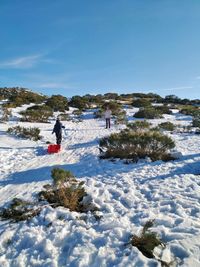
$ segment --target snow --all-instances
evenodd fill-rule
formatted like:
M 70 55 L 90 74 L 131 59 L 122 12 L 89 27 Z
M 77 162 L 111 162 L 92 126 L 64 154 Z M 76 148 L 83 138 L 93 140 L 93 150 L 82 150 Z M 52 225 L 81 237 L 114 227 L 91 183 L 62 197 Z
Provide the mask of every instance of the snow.
M 4 206 L 15 197 L 20 197 L 27 200 L 34 200 L 37 193 L 41 190 L 43 185 L 51 182 L 51 168 L 58 167 L 72 171 L 79 181 L 85 181 L 86 192 L 92 197 L 94 205 L 100 208 L 98 221 L 92 213 L 84 214 L 70 211 L 61 207 L 54 209 L 48 206 L 42 210 L 41 214 L 27 222 L 13 223 L 6 221 L 0 221 L 0 266 L 10 267 L 39 266 L 51 267 L 70 266 L 85 267 L 110 266 L 153 266 L 161 266 L 157 260 L 146 258 L 137 248 L 127 245 L 132 234 L 140 234 L 143 224 L 150 219 L 155 219 L 156 224 L 153 229 L 159 234 L 167 246 L 162 255 L 162 259 L 169 260 L 176 256 L 179 266 L 200 267 L 200 136 L 193 134 L 168 134 L 176 141 L 176 150 L 184 155 L 179 159 L 169 162 L 158 162 L 141 161 L 136 164 L 126 164 L 118 160 L 114 162 L 99 159 L 98 139 L 118 130 L 113 124 L 110 130 L 105 129 L 104 121 L 92 118 L 90 110 L 82 116 L 83 121 L 79 122 L 68 121 L 63 123 L 66 127 L 63 137 L 61 153 L 48 155 L 46 141 L 55 142 L 55 136 L 51 134 L 54 122 L 48 123 L 29 123 L 13 121 L 8 123 L 0 124 L 0 206 Z M 6 129 L 11 126 L 19 125 L 27 127 L 37 127 L 41 129 L 42 140 L 37 142 L 16 138 L 7 134 Z M 181 115 L 174 111 L 173 115 L 165 115 L 164 119 L 150 121 L 155 124 L 169 120 L 176 124 L 187 125 L 191 122 L 191 117 Z M 129 119 L 138 109 L 127 109 Z M 21 109 L 13 109 L 14 118 L 19 117 L 18 113 Z M 154 253 L 160 253 L 158 248 Z

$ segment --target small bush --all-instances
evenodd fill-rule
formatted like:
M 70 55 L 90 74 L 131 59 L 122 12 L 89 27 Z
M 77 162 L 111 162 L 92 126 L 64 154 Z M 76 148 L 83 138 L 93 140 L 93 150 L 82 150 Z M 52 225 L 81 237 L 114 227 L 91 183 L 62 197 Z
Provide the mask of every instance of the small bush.
M 180 113 L 184 114 L 185 115 L 196 116 L 194 117 L 199 116 L 200 118 L 200 109 L 197 107 L 191 105 L 187 105 L 185 106 L 181 106 L 179 107 L 180 111 Z
M 56 168 L 52 170 L 51 175 L 53 180 L 53 184 L 51 185 L 46 185 L 44 191 L 40 192 L 39 196 L 40 200 L 45 200 L 50 203 L 55 207 L 60 206 L 67 208 L 71 211 L 84 212 L 90 210 L 90 211 L 94 211 L 95 210 L 94 205 L 93 207 L 91 203 L 84 203 L 83 198 L 88 195 L 87 194 L 83 186 L 85 182 L 78 182 L 75 178 L 73 174 L 69 171 L 64 170 L 59 168 Z
M 73 96 L 70 101 L 69 104 L 71 106 L 77 108 L 81 110 L 89 108 L 90 106 L 89 100 L 87 98 L 79 96 Z
M 145 120 L 143 121 L 136 121 L 133 123 L 129 123 L 127 126 L 128 128 L 134 131 L 137 131 L 149 129 L 149 128 L 151 125 L 151 123 L 150 123 Z
M 160 263 L 162 267 L 169 267 L 173 265 L 174 267 L 174 263 L 177 261 L 174 259 L 169 262 L 162 260 L 160 255 L 156 255 L 154 251 L 154 250 L 157 246 L 162 251 L 166 248 L 166 244 L 162 242 L 162 241 L 158 235 L 154 232 L 150 231 L 150 228 L 152 228 L 154 224 L 154 220 L 148 220 L 143 227 L 141 234 L 139 236 L 133 235 L 130 242 L 131 245 L 138 248 L 142 253 L 142 254 L 148 258 L 152 258 L 158 260 Z
M 51 97 L 47 99 L 46 104 L 48 106 L 56 112 L 57 111 L 65 112 L 63 111 L 68 110 L 69 110 L 68 103 L 68 102 L 67 98 L 61 95 L 52 95 Z
M 154 221 L 148 221 L 144 226 L 142 232 L 140 236 L 133 235 L 131 242 L 131 244 L 139 249 L 143 254 L 144 255 L 149 258 L 154 258 L 154 256 L 153 252 L 154 248 L 160 245 L 165 246 L 160 239 L 154 232 L 150 232 L 149 229 L 150 228 L 153 226 Z
M 35 127 L 31 128 L 32 127 L 28 128 L 17 126 L 13 127 L 8 128 L 7 132 L 10 134 L 12 134 L 19 137 L 24 138 L 31 139 L 35 141 L 37 141 L 41 139 L 40 133 L 40 129 Z
M 172 112 L 170 108 L 166 105 L 162 105 L 164 106 L 154 106 L 154 108 L 162 114 L 172 114 Z
M 125 111 L 121 111 L 121 113 L 120 111 L 116 117 L 115 115 L 115 124 L 127 124 L 128 120 L 126 114 L 126 112 Z
M 4 208 L 0 210 L 0 217 L 5 220 L 10 220 L 16 222 L 29 219 L 39 214 L 41 210 L 41 208 L 35 208 L 34 204 L 30 202 L 28 202 L 18 198 L 14 198 L 11 202 L 8 208 Z
M 30 122 L 39 122 L 44 123 L 48 122 L 49 117 L 53 116 L 53 110 L 49 107 L 45 105 L 37 105 L 30 107 L 25 111 L 20 112 L 20 113 L 22 116 L 21 121 Z
M 135 107 L 140 107 L 138 108 L 143 107 L 147 107 L 151 106 L 151 103 L 148 99 L 144 98 L 141 98 L 133 100 L 132 105 Z
M 11 115 L 11 111 L 7 108 L 3 106 L 2 109 L 2 115 L 0 119 L 1 122 L 5 122 L 10 120 L 9 119 Z
M 156 109 L 153 107 L 148 107 L 146 108 L 140 108 L 139 111 L 134 114 L 135 119 L 136 118 L 140 118 L 151 119 L 161 118 L 162 116 L 161 112 Z
M 192 126 L 195 127 L 200 128 L 200 116 L 198 117 L 194 117 L 192 122 Z
M 70 119 L 69 114 L 64 113 L 61 113 L 60 115 L 59 113 L 59 117 L 61 121 L 69 121 Z
M 131 131 L 123 130 L 119 133 L 112 134 L 108 137 L 103 137 L 105 138 L 100 139 L 100 145 L 102 152 L 100 156 L 102 158 L 111 158 L 130 159 L 135 162 L 136 162 L 141 158 L 149 157 L 152 161 L 161 160 L 165 160 L 170 158 L 168 151 L 169 150 L 175 147 L 175 143 L 171 138 L 156 131 L 137 131 L 129 130 Z
M 173 123 L 169 122 L 162 122 L 164 123 L 160 123 L 158 126 L 159 128 L 167 131 L 174 131 L 175 129 L 175 125 Z

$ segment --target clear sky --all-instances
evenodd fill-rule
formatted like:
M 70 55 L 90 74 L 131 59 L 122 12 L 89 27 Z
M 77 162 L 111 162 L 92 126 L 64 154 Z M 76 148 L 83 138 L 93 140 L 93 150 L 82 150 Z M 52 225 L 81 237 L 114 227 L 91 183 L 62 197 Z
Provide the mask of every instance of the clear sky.
M 0 87 L 20 86 L 29 88 L 49 95 L 54 94 L 62 94 L 66 96 L 112 92 L 124 93 L 141 92 L 154 92 L 163 95 L 174 94 L 183 98 L 200 98 L 200 0 L 0 0 Z

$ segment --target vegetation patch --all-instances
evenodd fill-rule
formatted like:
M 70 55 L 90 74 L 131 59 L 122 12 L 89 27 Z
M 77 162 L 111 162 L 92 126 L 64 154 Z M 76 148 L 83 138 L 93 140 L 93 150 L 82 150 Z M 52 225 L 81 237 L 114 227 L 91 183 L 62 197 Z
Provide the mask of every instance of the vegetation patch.
M 55 207 L 60 206 L 67 208 L 71 211 L 84 212 L 91 211 L 95 211 L 96 208 L 92 205 L 91 200 L 86 202 L 83 201 L 84 197 L 88 196 L 83 185 L 84 185 L 84 182 L 81 182 L 77 181 L 73 174 L 70 171 L 58 168 L 54 168 L 51 173 L 51 176 L 53 180 L 52 186 L 51 184 L 44 186 L 44 190 L 39 193 L 39 199 L 41 200 L 45 200 L 53 206 Z
M 26 127 L 14 126 L 16 127 L 12 127 L 8 128 L 7 132 L 10 134 L 17 136 L 21 138 L 33 139 L 31 140 L 36 141 L 37 141 L 41 139 L 42 137 L 40 135 L 40 129 L 36 127 L 24 128 Z
M 136 163 L 140 159 L 148 157 L 153 161 L 160 160 L 164 160 L 164 161 L 172 159 L 170 156 L 169 150 L 175 147 L 174 141 L 169 137 L 157 131 L 143 131 L 123 130 L 119 133 L 112 133 L 109 137 L 105 137 L 101 139 L 99 144 L 101 149 L 100 158 L 112 158 L 129 159 Z
M 139 131 L 149 129 L 151 125 L 152 124 L 145 120 L 142 121 L 136 121 L 132 123 L 130 123 L 127 125 L 128 129 L 130 129 L 134 131 Z
M 44 123 L 48 122 L 49 117 L 52 117 L 53 115 L 53 110 L 49 106 L 43 105 L 36 105 L 28 108 L 26 108 L 28 109 L 19 113 L 22 115 L 21 121 L 28 122 L 39 122 Z
M 6 208 L 2 208 L 0 211 L 0 217 L 4 220 L 10 220 L 14 222 L 16 222 L 30 219 L 35 216 L 36 216 L 40 213 L 41 209 L 40 207 L 35 207 L 35 204 L 18 198 L 14 198 L 11 202 L 9 206 Z
M 46 104 L 48 106 L 54 111 L 59 111 L 64 112 L 65 110 L 69 110 L 68 103 L 68 102 L 67 98 L 61 95 L 52 95 L 51 97 L 47 99 Z
M 158 126 L 159 128 L 167 131 L 174 131 L 176 127 L 173 123 L 169 122 L 162 122 L 164 123 L 160 123 Z
M 161 112 L 154 107 L 147 107 L 145 108 L 140 108 L 139 111 L 134 114 L 134 117 L 137 118 L 152 119 L 162 118 L 162 112 Z
M 154 249 L 158 246 L 160 250 L 164 250 L 166 247 L 166 245 L 162 242 L 160 238 L 156 233 L 149 230 L 154 224 L 154 220 L 148 220 L 143 227 L 141 234 L 139 236 L 133 235 L 130 242 L 132 246 L 134 246 L 138 248 L 142 253 L 142 254 L 148 258 L 154 258 L 158 260 L 161 264 L 162 267 L 167 267 L 171 266 L 174 262 L 174 260 L 170 262 L 167 262 L 161 259 L 155 255 Z

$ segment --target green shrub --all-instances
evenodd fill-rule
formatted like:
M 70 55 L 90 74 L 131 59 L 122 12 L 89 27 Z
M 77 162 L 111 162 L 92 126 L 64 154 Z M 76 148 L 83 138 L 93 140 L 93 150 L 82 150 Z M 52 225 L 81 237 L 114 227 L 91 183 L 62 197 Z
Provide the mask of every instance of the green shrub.
M 172 112 L 170 108 L 166 105 L 162 105 L 164 106 L 154 106 L 154 108 L 162 114 L 172 114 Z
M 52 95 L 51 97 L 47 99 L 46 104 L 48 106 L 56 112 L 57 111 L 65 112 L 63 111 L 68 110 L 69 110 L 68 103 L 68 102 L 67 98 L 61 95 Z
M 174 131 L 176 127 L 173 123 L 169 122 L 162 122 L 164 123 L 160 123 L 158 126 L 159 128 L 167 131 Z
M 149 129 L 149 128 L 151 125 L 151 123 L 150 123 L 145 120 L 143 121 L 136 121 L 132 123 L 130 123 L 127 125 L 128 129 L 130 129 L 134 131 L 137 131 Z
M 156 109 L 153 107 L 147 107 L 145 108 L 140 108 L 139 111 L 134 114 L 135 119 L 136 118 L 140 118 L 151 119 L 161 118 L 162 116 L 161 112 Z
M 200 128 L 200 116 L 198 117 L 194 117 L 192 122 L 192 126 L 195 127 Z
M 168 150 L 174 148 L 175 144 L 171 138 L 156 131 L 142 131 L 142 132 L 130 130 L 131 131 L 123 130 L 119 133 L 112 133 L 109 137 L 105 137 L 101 139 L 99 144 L 103 153 L 99 156 L 102 158 L 111 158 L 130 159 L 135 162 L 137 162 L 141 158 L 149 157 L 152 161 L 161 160 L 165 160 L 170 159 L 169 155 Z
M 26 108 L 28 109 L 19 113 L 22 115 L 21 121 L 32 122 L 39 122 L 44 123 L 48 122 L 48 119 L 53 116 L 53 111 L 49 106 L 43 105 L 36 105 L 28 108 Z
M 18 198 L 14 198 L 11 202 L 8 208 L 2 208 L 0 211 L 0 217 L 5 220 L 10 220 L 14 222 L 30 219 L 35 216 L 39 214 L 41 210 L 41 207 L 35 207 L 34 203 L 29 202 Z
M 40 133 L 40 129 L 35 127 L 31 128 L 32 127 L 28 128 L 17 126 L 14 127 L 9 127 L 7 131 L 10 134 L 12 134 L 19 137 L 24 138 L 31 139 L 35 141 L 37 141 L 41 139 Z
M 83 110 L 89 108 L 90 106 L 89 100 L 85 97 L 77 96 L 73 96 L 70 101 L 69 104 L 71 106 L 80 109 L 78 110 Z
M 168 262 L 162 260 L 162 254 L 161 252 L 161 255 L 155 255 L 154 250 L 157 246 L 162 251 L 166 248 L 166 244 L 163 243 L 160 238 L 156 233 L 149 230 L 154 224 L 154 220 L 149 220 L 151 221 L 147 221 L 143 228 L 141 233 L 139 236 L 133 235 L 130 242 L 132 246 L 137 247 L 142 253 L 142 254 L 148 258 L 152 258 L 157 260 L 161 265 L 163 267 L 169 267 L 175 264 L 177 260 L 173 259 L 172 261 Z
M 88 195 L 87 194 L 83 186 L 85 182 L 78 182 L 72 173 L 69 171 L 58 168 L 56 168 L 52 170 L 51 175 L 53 180 L 53 184 L 51 185 L 46 185 L 44 191 L 40 192 L 39 197 L 40 200 L 45 200 L 50 203 L 55 207 L 60 206 L 67 208 L 71 211 L 84 212 L 89 211 L 87 210 L 94 211 L 96 208 L 90 203 L 92 202 L 87 203 L 83 203 L 82 201 L 84 196 Z
M 70 118 L 69 114 L 64 113 L 60 113 L 62 114 L 59 114 L 59 117 L 61 121 L 69 121 L 70 119 Z
M 134 99 L 132 103 L 133 106 L 136 107 L 140 107 L 138 108 L 143 107 L 147 107 L 151 106 L 151 102 L 149 100 L 145 98 L 140 98 L 138 99 Z
M 179 106 L 180 112 L 181 113 L 185 115 L 195 116 L 199 116 L 200 118 L 200 109 L 197 107 L 191 105 L 187 105 L 185 106 Z
M 122 111 L 118 113 L 115 117 L 115 124 L 127 124 L 128 120 L 126 114 L 126 113 L 123 109 Z
M 20 106 L 24 104 L 28 104 L 33 103 L 38 104 L 43 102 L 46 98 L 46 96 L 36 93 L 24 88 L 14 87 L 12 88 L 1 88 L 0 93 L 0 97 L 1 95 L 3 99 L 8 99 L 8 103 L 5 103 L 4 106 L 8 108 L 14 108 L 18 106 Z
M 131 242 L 131 244 L 139 249 L 143 254 L 144 255 L 149 258 L 154 258 L 154 256 L 153 252 L 154 248 L 161 245 L 165 247 L 165 246 L 158 236 L 154 232 L 150 232 L 149 229 L 150 228 L 153 226 L 153 222 L 155 221 L 148 221 L 144 226 L 142 232 L 140 236 L 133 235 Z
M 3 106 L 2 109 L 2 115 L 0 119 L 1 122 L 9 121 L 9 119 L 11 115 L 11 111 L 7 108 Z

